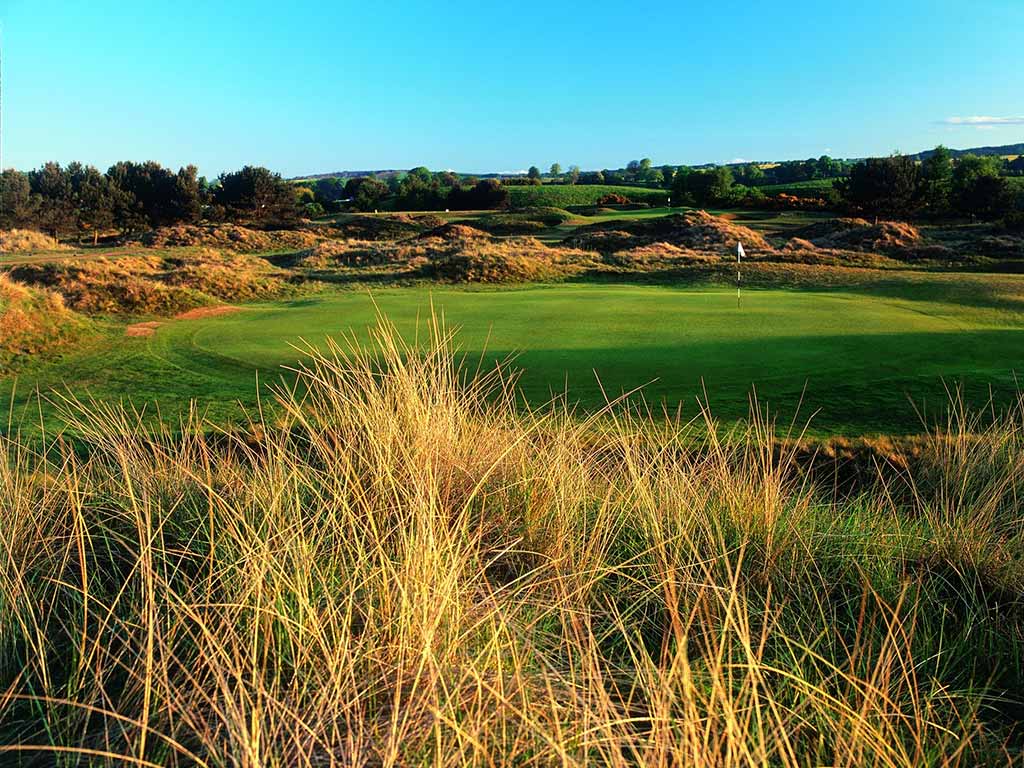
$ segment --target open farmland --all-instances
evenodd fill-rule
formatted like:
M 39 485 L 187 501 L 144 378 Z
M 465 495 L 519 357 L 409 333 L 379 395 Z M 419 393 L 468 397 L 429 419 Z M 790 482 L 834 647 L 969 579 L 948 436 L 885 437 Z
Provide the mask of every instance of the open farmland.
M 631 186 L 599 185 L 565 185 L 546 184 L 538 186 L 517 185 L 508 187 L 511 204 L 515 207 L 549 206 L 553 207 L 586 206 L 596 204 L 600 199 L 609 195 L 619 195 L 633 202 L 657 205 L 664 204 L 670 193 L 665 190 Z

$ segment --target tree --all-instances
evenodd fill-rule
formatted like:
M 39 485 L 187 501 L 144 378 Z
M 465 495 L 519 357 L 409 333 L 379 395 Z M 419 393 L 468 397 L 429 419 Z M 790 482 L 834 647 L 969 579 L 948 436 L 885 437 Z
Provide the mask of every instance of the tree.
M 639 165 L 637 175 L 640 180 L 647 181 L 651 180 L 652 161 L 648 158 L 644 158 L 639 161 Z
M 534 179 L 538 180 L 541 178 L 541 174 L 539 168 L 535 166 L 530 166 L 527 175 L 528 179 Z
M 111 183 L 127 195 L 118 203 L 115 218 L 122 229 L 134 229 L 140 226 L 158 227 L 183 221 L 196 221 L 200 216 L 204 193 L 200 185 L 195 166 L 188 166 L 179 170 L 177 174 L 155 162 L 149 161 L 144 163 L 120 162 L 111 167 L 106 174 Z
M 441 194 L 439 182 L 430 174 L 428 179 L 420 172 L 415 173 L 411 172 L 401 179 L 396 197 L 396 206 L 402 210 L 434 210 L 444 207 L 445 196 Z
M 406 175 L 406 178 L 412 177 L 414 179 L 422 182 L 428 184 L 434 180 L 434 176 L 429 169 L 423 166 L 419 166 L 409 170 Z
M 930 214 L 941 215 L 949 211 L 952 187 L 953 165 L 952 156 L 949 150 L 942 145 L 938 145 L 929 157 L 924 160 L 921 167 L 923 190 L 923 201 Z
M 117 205 L 116 191 L 110 179 L 92 166 L 83 166 L 79 164 L 73 164 L 68 167 L 73 196 L 77 206 L 77 228 L 92 233 L 93 243 L 97 243 L 101 232 L 111 229 L 115 224 L 115 209 Z
M 738 168 L 735 174 L 738 182 L 748 186 L 757 186 L 764 183 L 767 175 L 758 163 L 749 163 Z
M 619 171 L 615 171 L 608 169 L 604 169 L 601 173 L 603 179 L 604 179 L 603 183 L 609 185 L 616 185 L 624 183 L 627 179 L 627 175 Z
M 710 178 L 707 183 L 707 193 L 708 197 L 707 202 L 725 202 L 730 199 L 730 195 L 734 180 L 731 170 L 725 166 L 718 166 L 709 172 Z
M 696 170 L 684 167 L 679 168 L 675 175 L 672 190 L 673 200 L 678 204 L 692 204 L 702 206 L 717 203 L 726 203 L 732 200 L 733 177 L 730 169 L 723 165 L 712 169 Z
M 571 165 L 565 179 L 568 184 L 573 185 L 577 184 L 580 178 L 580 169 L 578 165 Z
M 170 203 L 171 216 L 174 221 L 190 223 L 194 223 L 200 219 L 202 213 L 203 191 L 198 175 L 198 169 L 193 164 L 179 169 L 175 177 L 172 197 Z
M 472 188 L 453 187 L 449 193 L 447 200 L 449 209 L 457 210 L 478 210 L 502 208 L 508 206 L 509 196 L 508 191 L 498 179 L 489 178 L 478 181 Z
M 220 174 L 215 200 L 236 218 L 246 219 L 268 226 L 279 226 L 294 222 L 298 216 L 298 207 L 291 186 L 277 174 L 264 167 L 246 166 L 239 171 Z
M 557 162 L 553 162 L 550 167 L 550 175 L 555 178 L 561 177 L 562 170 L 560 164 Z
M 304 206 L 315 201 L 316 197 L 313 189 L 307 186 L 298 185 L 294 187 L 294 193 L 297 201 L 300 205 Z
M 30 226 L 35 223 L 39 199 L 33 196 L 28 175 L 12 169 L 7 169 L 0 174 L 0 228 L 7 229 Z
M 675 171 L 671 188 L 672 195 L 671 196 L 676 205 L 682 205 L 694 202 L 690 183 L 690 178 L 695 172 L 690 167 L 682 166 Z
M 911 158 L 899 154 L 890 157 L 869 159 L 857 163 L 851 170 L 849 177 L 835 186 L 848 204 L 877 216 L 896 217 L 907 217 L 917 209 L 921 201 L 922 189 L 921 170 Z
M 1001 164 L 998 157 L 981 157 L 969 154 L 959 158 L 952 172 L 952 198 L 956 209 L 965 214 L 986 219 L 999 218 L 1012 210 L 1014 204 L 1013 193 L 1008 181 L 1000 176 Z
M 37 217 L 40 228 L 58 238 L 73 233 L 77 227 L 76 206 L 74 201 L 70 175 L 63 169 L 59 163 L 49 162 L 37 170 L 31 171 L 29 175 L 30 187 L 33 194 L 38 196 L 40 202 Z
M 352 199 L 352 204 L 357 210 L 366 211 L 374 210 L 379 207 L 380 202 L 390 193 L 388 185 L 375 178 L 369 177 L 358 177 L 349 180 L 345 186 L 344 197 Z
M 673 180 L 675 175 L 675 168 L 670 165 L 665 165 L 661 167 L 662 179 L 662 184 L 666 189 L 671 189 Z
M 344 179 L 336 177 L 317 179 L 314 185 L 314 200 L 322 206 L 327 211 L 336 211 L 340 209 L 341 201 L 345 196 L 345 188 L 346 184 Z
M 836 177 L 842 175 L 843 166 L 842 162 L 834 159 L 827 155 L 823 155 L 816 160 L 809 160 L 807 163 L 813 165 L 812 178 L 817 179 L 827 179 Z
M 440 185 L 446 187 L 455 187 L 461 185 L 460 177 L 452 171 L 445 171 L 438 174 L 437 177 Z
M 601 185 L 605 184 L 605 177 L 603 171 L 594 171 L 581 174 L 579 181 L 579 183 L 586 185 Z

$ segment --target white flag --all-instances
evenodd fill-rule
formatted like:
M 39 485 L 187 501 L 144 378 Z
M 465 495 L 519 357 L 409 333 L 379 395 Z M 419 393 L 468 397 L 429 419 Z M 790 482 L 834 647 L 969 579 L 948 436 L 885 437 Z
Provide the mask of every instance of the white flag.
M 741 242 L 738 242 L 737 247 L 737 261 L 740 262 L 742 258 L 745 258 L 746 256 L 744 249 Z

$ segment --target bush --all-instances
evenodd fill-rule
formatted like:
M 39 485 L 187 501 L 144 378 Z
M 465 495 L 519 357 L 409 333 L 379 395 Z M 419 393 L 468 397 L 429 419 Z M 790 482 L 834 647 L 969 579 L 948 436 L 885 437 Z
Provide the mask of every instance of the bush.
M 1004 231 L 1016 234 L 1024 234 L 1024 211 L 1016 211 L 1005 216 L 1001 223 L 1001 227 Z

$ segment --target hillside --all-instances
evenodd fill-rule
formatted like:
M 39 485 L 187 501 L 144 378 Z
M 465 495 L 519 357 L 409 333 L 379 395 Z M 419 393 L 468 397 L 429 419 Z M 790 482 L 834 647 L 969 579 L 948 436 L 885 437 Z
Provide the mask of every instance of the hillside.
M 394 169 L 369 171 L 339 171 L 327 173 L 311 174 L 290 178 L 289 181 L 300 181 L 330 178 L 353 178 L 366 176 L 387 177 L 404 174 L 406 170 Z M 955 157 L 967 154 L 1005 156 L 1024 155 L 1024 142 L 1009 145 L 976 147 L 961 149 L 950 149 L 950 153 Z M 928 149 L 909 156 L 917 160 L 925 160 L 934 153 L 934 149 Z M 470 174 L 480 178 L 492 178 L 511 174 L 504 174 L 493 172 Z M 686 164 L 694 168 L 715 167 L 716 163 L 710 162 L 701 164 Z M 750 164 L 750 160 L 724 164 L 729 167 L 737 167 Z M 755 161 L 760 165 L 771 165 L 781 161 Z M 844 158 L 848 160 L 858 160 L 864 158 Z M 612 170 L 623 171 L 624 167 Z M 678 165 L 676 162 L 668 165 Z
M 1024 142 L 1009 145 L 977 147 L 965 149 L 950 149 L 950 154 L 954 157 L 970 154 L 985 156 L 986 155 L 1002 156 L 1013 155 L 1020 155 L 1024 154 Z M 910 156 L 918 160 L 924 160 L 934 154 L 934 149 L 920 152 Z

